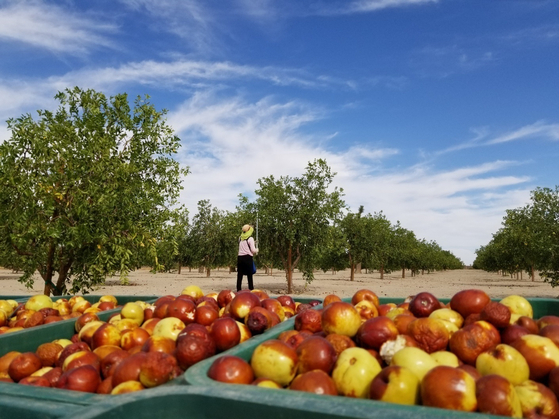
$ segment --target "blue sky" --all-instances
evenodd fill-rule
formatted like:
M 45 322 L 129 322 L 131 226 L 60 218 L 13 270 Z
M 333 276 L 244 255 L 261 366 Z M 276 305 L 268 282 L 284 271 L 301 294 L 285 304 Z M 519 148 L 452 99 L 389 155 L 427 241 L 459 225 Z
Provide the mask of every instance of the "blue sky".
M 558 183 L 559 127 L 559 2 L 544 0 L 178 0 L 19 1 L 0 0 L 0 142 L 10 137 L 4 121 L 38 109 L 55 109 L 54 93 L 72 86 L 97 89 L 109 95 L 126 92 L 133 97 L 149 93 L 156 108 L 168 108 L 168 121 L 183 142 L 178 159 L 190 168 L 181 199 L 194 215 L 197 201 L 208 198 L 218 209 L 233 210 L 240 192 L 253 197 L 257 179 L 270 175 L 301 176 L 308 162 L 323 157 L 337 174 L 334 184 L 345 189 L 345 201 L 354 212 L 363 204 L 367 213 L 382 211 L 393 223 L 398 220 L 420 238 L 434 240 L 469 264 L 475 259 L 475 250 L 489 241 L 501 222 L 506 210 L 526 204 L 534 187 L 554 187 Z

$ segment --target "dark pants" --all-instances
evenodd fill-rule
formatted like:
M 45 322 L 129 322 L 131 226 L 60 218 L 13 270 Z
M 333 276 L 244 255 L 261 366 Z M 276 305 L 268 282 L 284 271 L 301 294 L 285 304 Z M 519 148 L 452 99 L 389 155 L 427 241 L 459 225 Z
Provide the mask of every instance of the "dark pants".
M 237 265 L 237 291 L 240 291 L 242 286 L 242 280 L 243 274 L 247 276 L 249 290 L 254 290 L 253 283 L 253 257 L 249 255 L 244 255 L 242 256 L 238 256 Z

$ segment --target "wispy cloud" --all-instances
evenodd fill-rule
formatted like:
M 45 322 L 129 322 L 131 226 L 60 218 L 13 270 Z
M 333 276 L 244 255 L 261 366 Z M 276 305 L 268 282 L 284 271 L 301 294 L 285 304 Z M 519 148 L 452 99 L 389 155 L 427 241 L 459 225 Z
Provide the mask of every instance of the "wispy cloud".
M 302 133 L 307 126 L 324 118 L 327 114 L 326 110 L 295 101 L 279 103 L 268 97 L 252 104 L 238 97 L 220 99 L 210 93 L 198 93 L 169 114 L 169 120 L 183 141 L 182 159 L 191 167 L 192 174 L 187 177 L 184 199 L 202 199 L 210 190 L 212 196 L 217 197 L 221 206 L 231 209 L 237 201 L 238 192 L 253 193 L 258 178 L 270 175 L 300 175 L 307 163 L 315 158 L 324 158 L 338 169 L 355 177 L 368 173 L 370 164 L 377 164 L 398 152 L 393 149 L 373 148 L 363 145 L 343 151 L 335 152 L 330 150 L 328 135 L 306 135 Z
M 8 81 L 0 79 L 0 120 L 13 116 L 12 112 L 17 111 L 29 111 L 30 108 L 37 109 L 48 105 L 52 103 L 52 98 L 55 92 L 44 80 L 26 81 L 14 79 Z
M 517 46 L 524 46 L 532 48 L 538 44 L 545 45 L 549 45 L 549 42 L 555 42 L 559 41 L 559 24 L 544 24 L 546 25 L 534 26 L 529 26 L 517 31 L 511 32 L 501 36 L 500 39 L 505 42 Z
M 479 47 L 454 44 L 443 46 L 427 46 L 416 51 L 412 55 L 410 65 L 418 71 L 421 76 L 426 77 L 447 77 L 454 74 L 474 71 L 493 63 L 497 60 L 496 54 L 492 51 Z
M 431 4 L 440 2 L 437 0 L 352 0 L 354 1 L 328 2 L 324 2 L 312 3 L 309 14 L 323 15 L 327 16 L 344 15 L 370 13 L 392 8 L 402 8 L 406 7 Z
M 33 1 L 24 1 L 6 0 L 0 10 L 0 39 L 30 45 L 34 47 L 48 50 L 52 52 L 76 55 L 82 55 L 88 53 L 91 48 L 104 47 L 113 47 L 112 43 L 105 35 L 116 31 L 116 26 L 95 19 L 91 19 L 86 16 L 72 13 L 56 5 L 45 3 L 39 0 Z
M 265 19 L 267 22 L 271 17 L 278 16 L 277 9 L 275 5 L 273 0 L 237 0 L 240 9 L 247 15 L 255 19 Z
M 216 15 L 207 9 L 204 2 L 196 0 L 118 0 L 131 9 L 149 16 L 149 23 L 153 29 L 162 32 L 170 32 L 180 37 L 198 53 L 206 54 L 211 53 L 216 49 L 222 48 L 220 38 L 228 29 L 217 20 Z
M 514 141 L 531 138 L 538 138 L 555 141 L 559 140 L 559 123 L 548 124 L 543 121 L 538 121 L 538 122 L 520 128 L 493 138 L 486 142 L 487 145 L 497 144 Z
M 183 86 L 193 84 L 200 87 L 197 83 L 231 82 L 244 79 L 258 79 L 282 86 L 294 85 L 306 88 L 324 88 L 334 86 L 354 89 L 354 82 L 320 75 L 317 76 L 303 70 L 268 66 L 260 67 L 241 65 L 229 62 L 196 61 L 190 60 L 180 60 L 171 62 L 149 61 L 135 62 L 116 67 L 99 69 L 83 70 L 66 74 L 63 81 L 84 79 L 95 80 L 102 85 L 120 84 L 128 82 L 150 85 L 150 84 Z
M 421 5 L 431 3 L 438 3 L 439 0 L 359 0 L 350 2 L 347 9 L 347 13 L 359 13 L 372 12 L 388 8 L 393 8 L 410 6 L 415 5 Z
M 436 152 L 435 156 L 477 147 L 483 147 L 516 141 L 520 141 L 530 139 L 538 139 L 544 141 L 559 141 L 559 123 L 547 123 L 544 121 L 539 121 L 516 129 L 511 131 L 492 136 L 488 128 L 481 128 L 472 130 L 475 134 L 473 138 L 466 141 Z
M 474 134 L 474 137 L 466 141 L 452 146 L 442 150 L 440 150 L 434 153 L 436 156 L 448 153 L 481 146 L 483 141 L 487 138 L 488 134 L 488 130 L 485 128 L 475 128 L 471 130 Z
M 108 91 L 115 91 L 127 86 L 136 85 L 152 86 L 171 89 L 182 88 L 193 91 L 215 88 L 217 83 L 232 85 L 239 82 L 259 80 L 278 86 L 293 86 L 310 89 L 340 89 L 354 90 L 357 84 L 351 80 L 344 80 L 322 75 L 314 75 L 304 70 L 275 67 L 260 67 L 241 65 L 229 62 L 219 62 L 181 60 L 169 62 L 145 61 L 128 63 L 118 67 L 88 68 L 67 73 L 61 76 L 52 76 L 46 79 L 22 79 L 0 80 L 0 97 L 11 100 L 0 100 L 0 118 L 6 114 L 19 109 L 24 109 L 29 105 L 50 103 L 55 93 L 68 87 L 78 86 Z
M 357 89 L 383 87 L 391 89 L 398 89 L 405 85 L 406 81 L 400 78 L 380 77 L 373 80 L 353 81 L 321 74 L 316 75 L 304 69 L 288 68 L 270 66 L 262 67 L 238 64 L 231 62 L 188 60 L 182 58 L 175 61 L 160 62 L 152 60 L 128 63 L 114 67 L 93 68 L 87 67 L 61 75 L 51 76 L 44 79 L 36 78 L 14 78 L 7 80 L 0 79 L 0 104 L 0 120 L 4 120 L 22 112 L 27 112 L 42 108 L 51 108 L 54 103 L 53 98 L 56 92 L 75 86 L 100 90 L 109 95 L 126 90 L 130 87 L 147 86 L 151 89 L 174 91 L 181 90 L 193 94 L 199 91 L 212 90 L 231 87 L 235 88 L 258 81 L 281 87 L 288 86 L 305 89 L 353 91 Z

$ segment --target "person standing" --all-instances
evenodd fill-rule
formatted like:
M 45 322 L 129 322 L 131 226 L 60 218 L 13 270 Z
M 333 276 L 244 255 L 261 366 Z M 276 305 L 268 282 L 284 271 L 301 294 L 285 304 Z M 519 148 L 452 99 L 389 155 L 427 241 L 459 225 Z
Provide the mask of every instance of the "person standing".
M 253 256 L 258 253 L 258 249 L 255 246 L 255 242 L 252 236 L 254 230 L 252 226 L 247 224 L 242 227 L 242 232 L 239 241 L 239 246 L 237 264 L 237 291 L 240 291 L 242 286 L 242 279 L 243 275 L 247 275 L 248 286 L 249 290 L 253 290 L 253 279 L 254 265 Z

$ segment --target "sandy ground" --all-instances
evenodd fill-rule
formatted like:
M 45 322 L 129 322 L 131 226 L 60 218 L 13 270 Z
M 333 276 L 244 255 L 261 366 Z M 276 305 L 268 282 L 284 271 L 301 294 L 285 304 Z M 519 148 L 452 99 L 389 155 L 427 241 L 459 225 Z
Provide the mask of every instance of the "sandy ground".
M 421 291 L 428 291 L 439 297 L 450 297 L 460 290 L 473 288 L 484 289 L 492 298 L 498 298 L 513 294 L 531 297 L 559 298 L 559 288 L 554 289 L 537 276 L 533 283 L 525 272 L 522 279 L 518 279 L 477 270 L 464 269 L 451 271 L 437 272 L 412 277 L 410 272 L 406 272 L 406 278 L 402 278 L 401 271 L 388 274 L 381 281 L 379 272 L 356 274 L 354 281 L 350 281 L 350 272 L 316 272 L 314 281 L 307 285 L 299 272 L 294 274 L 294 295 L 305 297 L 323 297 L 329 294 L 334 294 L 342 297 L 350 297 L 359 289 L 371 289 L 381 297 L 406 297 Z M 187 285 L 198 285 L 205 293 L 216 292 L 225 289 L 236 289 L 236 273 L 229 273 L 227 269 L 213 270 L 210 277 L 196 271 L 183 268 L 182 273 L 165 273 L 151 274 L 147 268 L 132 272 L 129 276 L 130 285 L 121 285 L 118 277 L 107 278 L 105 285 L 93 290 L 91 294 L 134 295 L 178 295 Z M 17 281 L 19 275 L 9 270 L 0 268 L 0 295 L 32 295 L 42 292 L 42 281 L 38 275 L 33 289 L 28 289 Z M 258 271 L 254 278 L 254 287 L 266 291 L 270 296 L 284 294 L 287 290 L 285 272 L 277 270 L 271 275 Z M 243 287 L 247 287 L 246 278 L 244 278 Z

